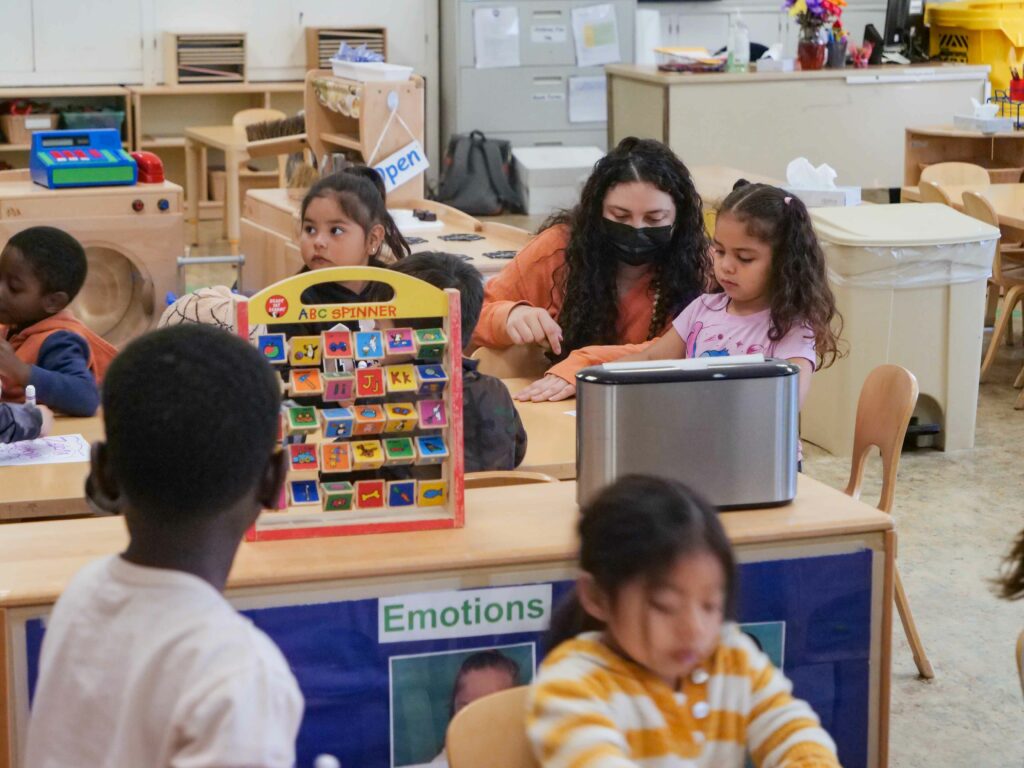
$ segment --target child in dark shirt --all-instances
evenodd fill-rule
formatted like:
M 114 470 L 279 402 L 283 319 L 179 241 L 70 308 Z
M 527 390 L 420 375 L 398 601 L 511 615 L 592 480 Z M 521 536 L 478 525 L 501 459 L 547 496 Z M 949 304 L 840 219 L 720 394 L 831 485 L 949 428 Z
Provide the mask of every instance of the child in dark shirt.
M 526 452 L 527 436 L 508 389 L 499 379 L 477 372 L 477 362 L 464 357 L 462 362 L 463 374 L 463 414 L 465 471 L 512 470 L 521 463 Z M 438 288 L 456 288 L 460 293 L 462 344 L 463 350 L 469 344 L 478 321 L 483 303 L 483 279 L 478 271 L 455 255 L 441 252 L 421 252 L 407 257 L 391 266 L 393 270 L 422 280 Z
M 13 235 L 0 254 L 0 380 L 3 401 L 23 402 L 25 386 L 35 386 L 38 403 L 74 416 L 92 416 L 99 406 L 99 391 L 105 370 L 117 352 L 115 348 L 84 325 L 68 308 L 84 283 L 87 272 L 86 254 L 80 243 L 67 233 L 52 227 L 33 227 Z

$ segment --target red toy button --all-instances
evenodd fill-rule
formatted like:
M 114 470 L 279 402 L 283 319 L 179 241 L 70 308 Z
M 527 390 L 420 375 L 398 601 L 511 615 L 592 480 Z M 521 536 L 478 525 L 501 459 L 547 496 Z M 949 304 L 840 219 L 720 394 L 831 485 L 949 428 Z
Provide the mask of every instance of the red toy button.
M 95 158 L 101 158 L 101 154 L 98 150 L 94 149 L 90 149 L 89 152 L 90 155 Z
M 144 202 L 140 199 L 135 199 L 132 203 L 132 209 L 136 212 L 141 212 L 144 208 Z

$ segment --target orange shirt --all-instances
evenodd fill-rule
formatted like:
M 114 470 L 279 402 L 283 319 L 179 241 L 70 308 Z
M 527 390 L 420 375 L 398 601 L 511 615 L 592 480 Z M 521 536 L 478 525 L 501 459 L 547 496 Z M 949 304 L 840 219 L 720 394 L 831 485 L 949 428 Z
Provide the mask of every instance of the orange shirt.
M 485 285 L 485 300 L 473 339 L 474 345 L 505 349 L 513 344 L 507 332 L 507 320 L 512 308 L 521 304 L 544 308 L 556 322 L 564 301 L 564 295 L 555 274 L 565 263 L 565 250 L 569 241 L 569 228 L 564 224 L 545 230 L 532 239 L 502 271 Z M 651 288 L 651 274 L 647 273 L 635 282 L 627 293 L 618 298 L 617 344 L 638 344 L 646 341 L 654 307 L 654 297 Z M 590 355 L 586 362 L 571 357 L 553 366 L 548 372 L 572 383 L 576 371 L 595 362 Z M 618 347 L 607 347 L 613 359 L 625 353 Z M 591 352 L 603 348 L 587 348 Z M 672 319 L 667 317 L 666 328 Z

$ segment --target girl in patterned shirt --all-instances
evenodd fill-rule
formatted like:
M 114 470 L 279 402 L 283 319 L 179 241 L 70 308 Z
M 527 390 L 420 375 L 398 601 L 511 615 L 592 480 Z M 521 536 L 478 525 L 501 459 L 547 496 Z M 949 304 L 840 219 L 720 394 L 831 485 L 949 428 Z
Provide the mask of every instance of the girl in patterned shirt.
M 758 768 L 838 768 L 835 745 L 807 703 L 791 696 L 792 685 L 733 621 L 737 577 L 731 547 L 714 509 L 677 482 L 628 475 L 604 490 L 583 510 L 579 526 L 581 574 L 573 598 L 559 612 L 552 626 L 553 639 L 570 638 L 556 647 L 544 661 L 532 689 L 527 719 L 528 734 L 539 763 L 546 768 L 742 768 L 748 753 Z

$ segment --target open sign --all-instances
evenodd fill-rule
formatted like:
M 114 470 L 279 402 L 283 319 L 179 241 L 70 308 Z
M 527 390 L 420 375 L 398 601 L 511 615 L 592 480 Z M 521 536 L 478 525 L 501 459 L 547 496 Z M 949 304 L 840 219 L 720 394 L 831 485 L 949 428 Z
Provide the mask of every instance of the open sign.
M 389 193 L 425 171 L 430 166 L 425 153 L 419 142 L 415 140 L 399 150 L 376 164 L 374 168 L 383 178 L 386 190 Z

